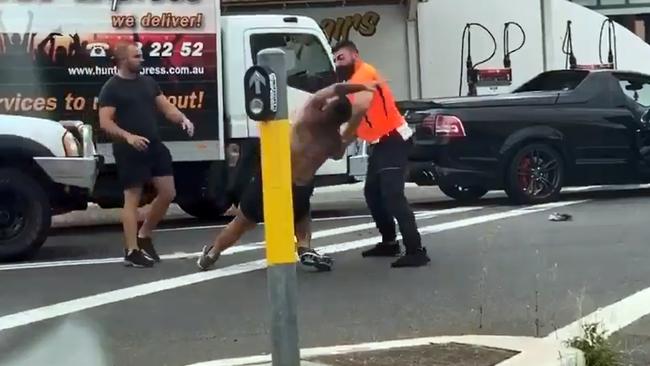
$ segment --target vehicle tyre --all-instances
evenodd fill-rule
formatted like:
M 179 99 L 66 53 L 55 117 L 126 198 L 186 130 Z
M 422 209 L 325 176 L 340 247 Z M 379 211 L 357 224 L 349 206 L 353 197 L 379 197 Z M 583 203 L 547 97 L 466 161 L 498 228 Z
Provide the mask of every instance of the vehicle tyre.
M 45 241 L 51 225 L 51 206 L 47 194 L 41 185 L 33 178 L 14 168 L 0 168 L 0 260 L 12 261 L 29 258 L 35 254 Z
M 481 198 L 489 191 L 485 188 L 478 186 L 468 186 L 466 187 L 455 184 L 438 184 L 438 188 L 447 196 L 461 202 L 469 202 L 477 200 Z
M 206 200 L 197 200 L 195 201 L 191 201 L 179 202 L 178 204 L 181 209 L 188 214 L 196 218 L 201 219 L 207 219 L 211 220 L 221 218 L 228 208 L 230 208 L 230 205 L 223 202 L 217 202 Z
M 565 172 L 564 160 L 561 154 L 550 145 L 542 143 L 535 143 L 524 146 L 513 155 L 507 170 L 505 189 L 508 196 L 518 204 L 536 204 L 549 202 L 557 200 L 563 185 Z

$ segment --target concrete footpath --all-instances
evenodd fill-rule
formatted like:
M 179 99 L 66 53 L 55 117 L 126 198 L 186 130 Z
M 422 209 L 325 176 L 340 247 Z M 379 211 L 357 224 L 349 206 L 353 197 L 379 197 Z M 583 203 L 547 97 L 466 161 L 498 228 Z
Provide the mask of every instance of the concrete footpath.
M 626 366 L 645 366 L 650 365 L 650 316 L 646 316 L 622 329 L 614 333 L 610 336 L 609 340 L 619 353 L 622 360 Z
M 530 337 L 490 336 L 448 336 L 419 338 L 328 347 L 301 349 L 302 366 L 361 366 L 365 365 L 382 366 L 404 365 L 449 366 L 530 366 L 585 366 L 584 355 L 578 350 L 567 347 L 560 342 Z M 271 366 L 271 355 L 261 355 L 248 357 L 225 359 L 198 363 L 187 366 Z

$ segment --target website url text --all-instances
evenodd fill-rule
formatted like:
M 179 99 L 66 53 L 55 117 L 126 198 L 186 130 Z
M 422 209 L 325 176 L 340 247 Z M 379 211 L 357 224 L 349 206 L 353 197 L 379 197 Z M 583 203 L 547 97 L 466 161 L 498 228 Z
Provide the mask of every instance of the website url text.
M 144 67 L 140 73 L 144 75 L 204 75 L 204 67 L 194 67 L 182 66 L 180 67 Z M 117 67 L 104 67 L 97 66 L 93 67 L 78 67 L 68 68 L 69 75 L 80 76 L 102 76 L 113 75 L 117 73 Z

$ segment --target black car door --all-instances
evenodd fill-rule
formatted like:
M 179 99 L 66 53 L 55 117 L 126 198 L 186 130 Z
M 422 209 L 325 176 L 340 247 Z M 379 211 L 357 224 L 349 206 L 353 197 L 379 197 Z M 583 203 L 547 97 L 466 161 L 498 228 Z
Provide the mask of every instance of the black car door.
M 624 97 L 625 108 L 630 112 L 629 128 L 635 133 L 633 147 L 635 155 L 642 152 L 647 153 L 650 149 L 650 122 L 646 114 L 650 107 L 650 77 L 632 73 L 615 73 L 614 75 L 619 81 L 620 89 Z
M 641 115 L 650 105 L 650 78 L 636 73 L 614 72 L 602 73 L 593 77 L 598 81 L 598 86 L 591 85 L 593 92 L 586 107 L 580 110 L 578 114 L 571 118 L 574 128 L 571 135 L 575 152 L 576 174 L 582 183 L 603 184 L 631 183 L 636 175 L 640 152 L 640 140 L 646 139 L 650 144 L 650 139 L 645 137 L 650 131 L 641 124 Z

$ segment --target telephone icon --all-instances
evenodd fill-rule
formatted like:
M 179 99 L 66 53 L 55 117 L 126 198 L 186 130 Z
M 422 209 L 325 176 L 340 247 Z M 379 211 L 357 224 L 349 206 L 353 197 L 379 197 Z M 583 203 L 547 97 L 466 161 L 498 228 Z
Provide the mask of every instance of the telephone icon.
M 90 57 L 106 57 L 107 55 L 106 51 L 111 47 L 108 44 L 104 43 L 89 43 L 85 48 L 89 51 Z

